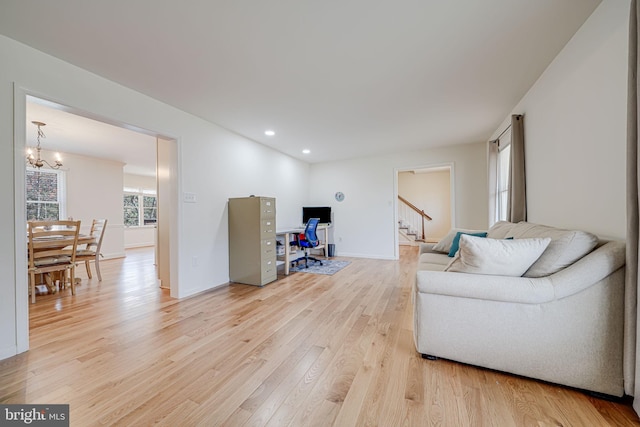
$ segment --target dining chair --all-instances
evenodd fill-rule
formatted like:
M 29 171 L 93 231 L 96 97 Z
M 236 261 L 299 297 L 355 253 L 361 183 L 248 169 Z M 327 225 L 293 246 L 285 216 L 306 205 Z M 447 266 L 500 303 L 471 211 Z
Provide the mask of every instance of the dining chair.
M 75 261 L 80 225 L 80 221 L 60 220 L 62 221 L 28 221 L 28 265 L 31 293 L 31 301 L 35 304 L 36 284 L 36 274 L 44 274 L 47 284 L 52 292 L 55 292 L 55 281 L 59 280 L 62 287 L 69 281 L 72 293 L 75 296 Z M 51 276 L 55 272 L 59 276 Z
M 88 277 L 90 280 L 92 277 L 90 266 L 90 261 L 94 261 L 96 271 L 99 281 L 102 281 L 99 263 L 101 255 L 101 248 L 107 223 L 107 219 L 94 219 L 91 228 L 90 235 L 95 238 L 94 242 L 87 244 L 85 248 L 79 249 L 76 256 L 76 262 L 84 262 Z

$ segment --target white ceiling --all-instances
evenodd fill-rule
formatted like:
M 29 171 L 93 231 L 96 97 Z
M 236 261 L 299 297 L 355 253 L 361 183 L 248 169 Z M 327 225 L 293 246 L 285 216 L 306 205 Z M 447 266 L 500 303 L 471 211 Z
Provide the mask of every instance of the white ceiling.
M 27 122 L 27 146 L 35 147 L 37 143 L 37 127 L 30 122 L 35 121 L 46 123 L 42 130 L 45 136 L 41 141 L 41 146 L 43 150 L 71 153 L 119 161 L 125 164 L 123 172 L 137 175 L 156 176 L 156 138 L 142 133 L 115 126 L 78 115 L 68 111 L 62 106 L 38 98 L 28 97 L 26 114 Z M 45 157 L 49 162 L 55 159 Z
M 194 0 L 187 2 L 147 0 L 86 1 L 82 0 L 0 0 L 0 33 L 229 129 L 310 163 L 487 140 L 601 0 L 461 0 L 241 1 Z M 91 147 L 108 143 L 92 138 L 99 132 L 87 131 L 92 136 Z M 272 137 L 264 136 L 267 128 L 278 132 Z M 56 126 L 52 121 L 48 131 L 53 135 Z M 312 151 L 308 156 L 300 152 L 306 147 Z

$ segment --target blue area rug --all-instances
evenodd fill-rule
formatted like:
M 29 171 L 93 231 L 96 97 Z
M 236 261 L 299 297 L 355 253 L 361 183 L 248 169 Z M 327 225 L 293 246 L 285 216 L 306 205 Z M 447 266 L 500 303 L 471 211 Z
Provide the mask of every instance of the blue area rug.
M 304 268 L 304 263 L 302 262 L 295 266 L 290 269 L 291 272 L 304 272 L 308 273 L 319 274 L 332 275 L 339 271 L 343 268 L 350 264 L 350 261 L 322 260 L 323 266 L 316 262 L 310 261 L 308 268 Z

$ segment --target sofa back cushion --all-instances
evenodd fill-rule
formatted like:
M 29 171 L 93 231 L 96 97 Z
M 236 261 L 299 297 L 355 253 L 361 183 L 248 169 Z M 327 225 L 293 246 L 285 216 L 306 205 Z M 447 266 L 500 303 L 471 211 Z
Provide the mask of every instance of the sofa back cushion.
M 593 250 L 598 243 L 598 237 L 590 233 L 578 230 L 566 230 L 527 222 L 513 223 L 502 221 L 495 224 L 488 232 L 487 237 L 491 238 L 502 239 L 513 237 L 514 239 L 533 238 L 543 238 L 547 237 L 551 239 L 549 245 L 539 258 L 525 273 L 524 277 L 542 277 L 550 275 L 567 267 Z
M 459 232 L 472 234 L 475 233 L 486 232 L 486 230 L 477 230 L 457 228 L 452 228 L 445 237 L 444 237 L 437 243 L 433 246 L 432 250 L 437 252 L 448 253 L 451 251 L 452 243 L 456 236 Z
M 504 239 L 487 239 L 471 235 L 463 234 L 460 239 L 460 248 L 451 262 L 445 269 L 445 271 L 518 277 L 523 275 L 545 250 L 550 242 L 550 238 Z
M 460 243 L 460 237 L 464 234 L 473 236 L 478 237 L 483 237 L 483 238 L 487 236 L 487 232 L 485 231 L 483 232 L 474 233 L 468 232 L 458 232 L 454 238 L 451 245 L 448 255 L 450 257 L 454 257 L 458 250 L 459 250 Z

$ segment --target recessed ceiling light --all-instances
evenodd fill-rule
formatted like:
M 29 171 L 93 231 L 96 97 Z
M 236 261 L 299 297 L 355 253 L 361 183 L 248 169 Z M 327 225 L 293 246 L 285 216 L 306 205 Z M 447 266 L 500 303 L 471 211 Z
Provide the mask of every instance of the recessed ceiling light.
M 308 149 L 304 149 L 303 148 L 302 153 L 307 154 L 309 154 L 311 151 Z
M 271 130 L 267 130 L 263 133 L 265 133 L 265 135 L 269 136 L 273 136 L 275 135 L 275 131 Z

